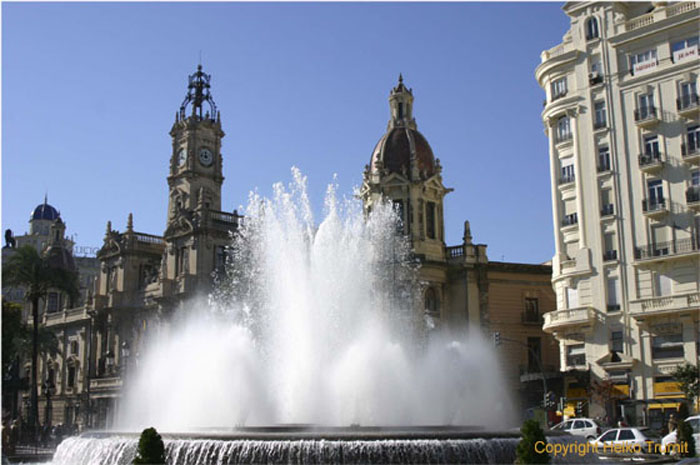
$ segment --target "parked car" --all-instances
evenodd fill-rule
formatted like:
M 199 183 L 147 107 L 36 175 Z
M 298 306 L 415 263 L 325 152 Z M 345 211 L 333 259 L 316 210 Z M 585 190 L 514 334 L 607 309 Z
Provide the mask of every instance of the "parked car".
M 691 416 L 685 419 L 685 422 L 689 423 L 693 431 L 693 436 L 695 443 L 696 451 L 700 450 L 700 415 L 694 415 L 696 416 Z M 663 437 L 662 442 L 663 449 L 665 453 L 673 453 L 677 452 L 671 447 L 667 447 L 671 444 L 677 443 L 677 430 L 675 430 Z
M 624 428 L 616 428 L 608 430 L 597 438 L 590 441 L 594 445 L 603 450 L 617 446 L 626 446 L 626 451 L 631 452 L 637 451 L 655 453 L 659 443 L 659 438 L 657 434 L 647 428 L 642 428 L 626 427 Z
M 555 431 L 561 431 L 569 433 L 573 435 L 580 436 L 590 439 L 594 439 L 602 433 L 601 427 L 593 419 L 583 418 L 576 418 L 564 421 L 550 428 Z

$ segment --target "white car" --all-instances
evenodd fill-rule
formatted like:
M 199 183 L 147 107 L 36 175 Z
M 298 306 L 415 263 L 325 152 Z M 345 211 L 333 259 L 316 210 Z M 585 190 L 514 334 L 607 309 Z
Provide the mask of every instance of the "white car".
M 608 430 L 596 439 L 590 441 L 590 443 L 596 446 L 600 451 L 629 453 L 642 452 L 655 452 L 657 441 L 651 434 L 648 435 L 638 428 L 628 427 L 623 428 L 616 428 Z M 656 444 L 649 444 L 653 442 Z
M 696 415 L 694 416 L 690 416 L 684 420 L 689 423 L 693 431 L 693 437 L 695 441 L 696 452 L 700 447 L 700 415 Z M 668 445 L 677 443 L 677 429 L 663 437 L 662 444 L 664 452 L 669 453 L 673 453 L 678 452 Z
M 588 439 L 593 439 L 602 433 L 601 429 L 594 420 L 586 418 L 576 418 L 564 421 L 552 427 L 551 429 L 557 431 L 561 431 L 569 433 L 573 435 L 584 437 Z

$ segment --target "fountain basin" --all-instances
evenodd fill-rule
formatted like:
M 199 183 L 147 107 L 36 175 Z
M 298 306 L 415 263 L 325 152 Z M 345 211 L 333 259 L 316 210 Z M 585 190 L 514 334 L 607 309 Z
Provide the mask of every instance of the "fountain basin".
M 513 463 L 520 434 L 516 431 L 484 431 L 477 427 L 463 426 L 391 427 L 322 427 L 307 425 L 238 428 L 234 430 L 163 434 L 169 465 L 288 464 L 426 464 L 430 463 L 451 464 L 490 464 Z M 67 439 L 58 447 L 53 465 L 125 465 L 131 463 L 137 449 L 138 433 L 88 432 L 78 437 Z M 552 463 L 596 463 L 596 457 L 555 457 Z M 578 442 L 577 438 L 565 434 L 548 437 L 549 442 Z

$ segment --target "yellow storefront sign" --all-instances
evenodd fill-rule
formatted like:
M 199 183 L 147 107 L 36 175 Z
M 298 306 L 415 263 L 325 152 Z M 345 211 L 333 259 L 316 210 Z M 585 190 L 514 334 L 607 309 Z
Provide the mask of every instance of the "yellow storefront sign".
M 659 403 L 649 404 L 648 407 L 649 410 L 660 409 L 677 409 L 679 408 L 681 404 L 679 403 L 668 402 L 666 403 Z
M 669 381 L 665 382 L 658 382 L 654 383 L 654 389 L 655 397 L 666 397 L 670 396 L 677 397 L 685 397 L 680 388 L 680 384 L 676 382 Z
M 626 385 L 613 385 L 612 393 L 612 396 L 619 397 L 629 397 L 629 391 L 630 393 L 629 385 L 624 384 Z

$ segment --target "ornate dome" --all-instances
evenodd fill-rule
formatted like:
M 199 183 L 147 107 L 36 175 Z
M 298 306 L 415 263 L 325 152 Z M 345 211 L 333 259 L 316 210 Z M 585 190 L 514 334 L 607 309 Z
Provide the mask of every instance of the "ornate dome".
M 418 171 L 422 176 L 429 177 L 435 175 L 435 158 L 431 148 L 424 136 L 418 130 L 408 127 L 392 127 L 379 141 L 373 151 L 370 163 L 370 168 L 374 173 L 378 168 L 378 161 L 380 161 L 383 168 L 389 172 L 403 174 L 410 177 L 411 167 L 411 158 L 415 159 Z
M 46 197 L 44 203 L 37 206 L 32 212 L 30 220 L 48 220 L 53 221 L 57 219 L 60 215 L 58 211 L 52 206 L 47 203 Z

